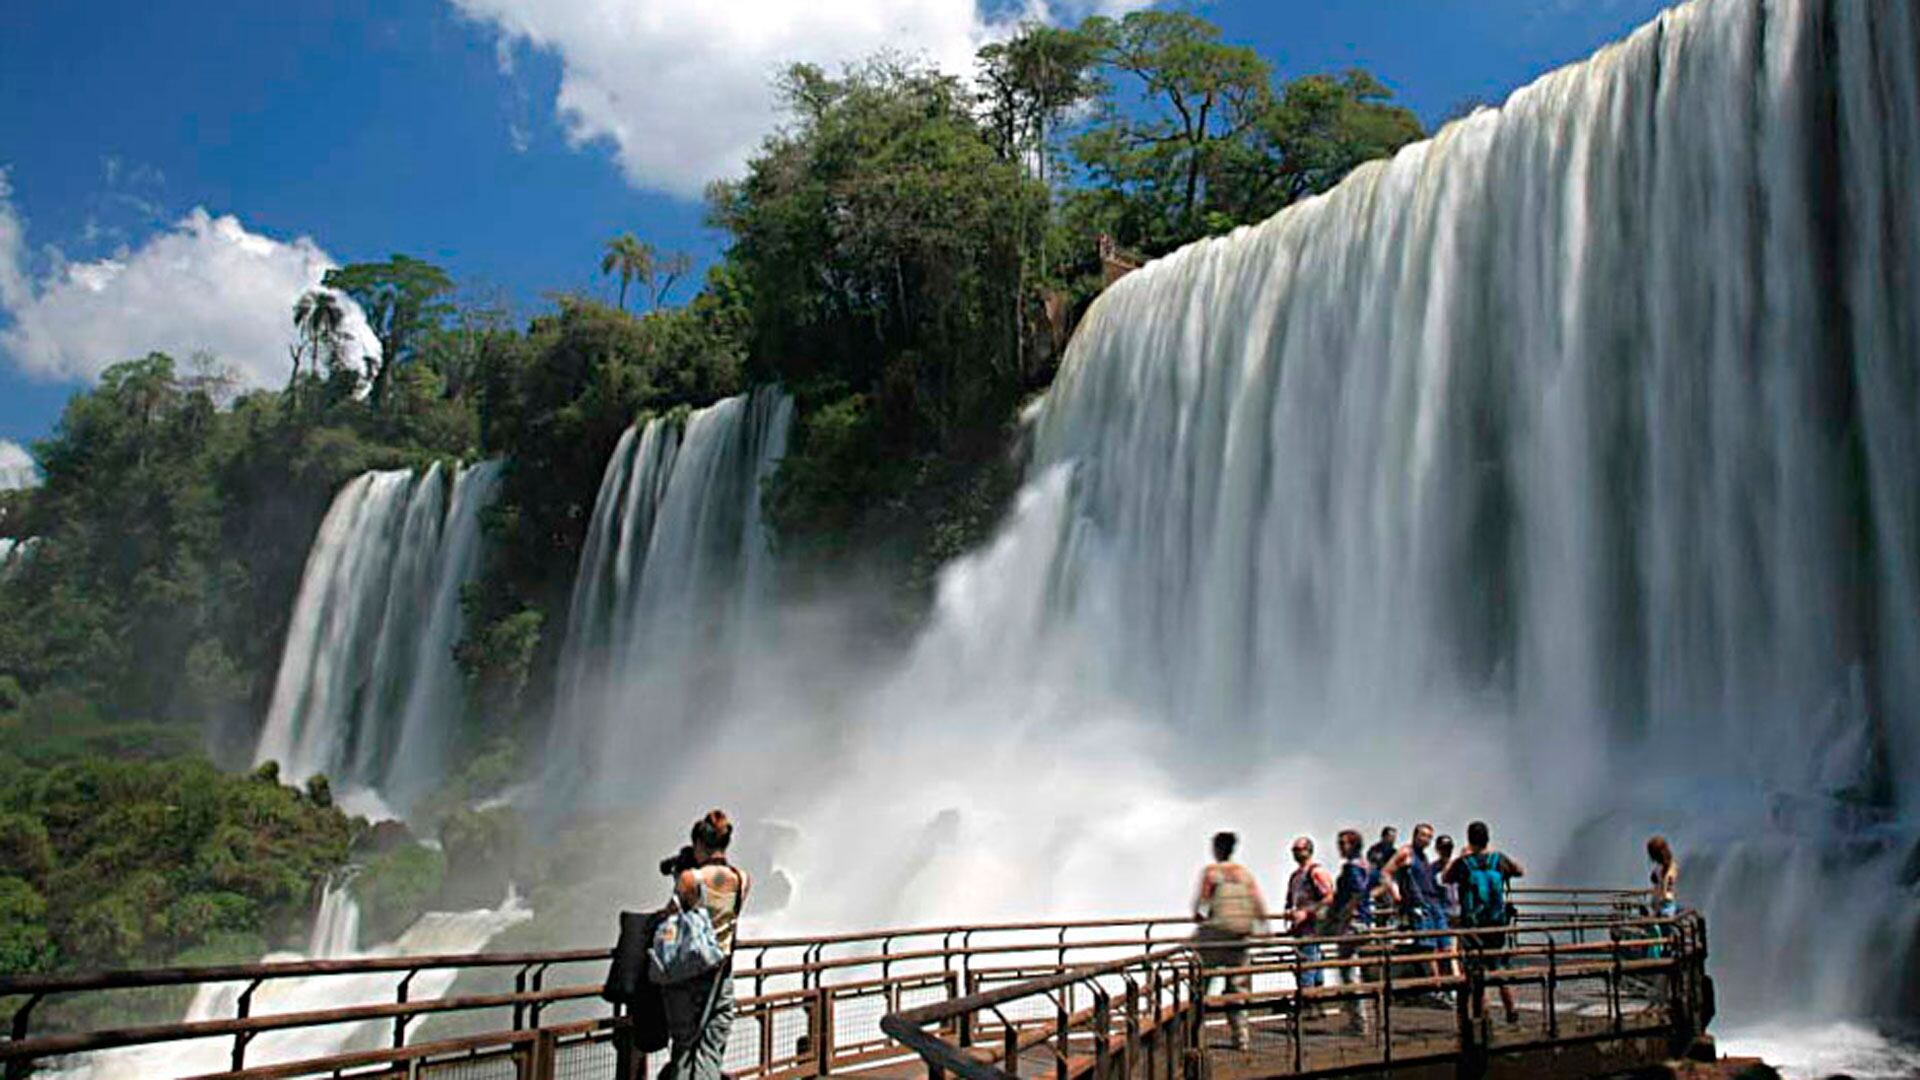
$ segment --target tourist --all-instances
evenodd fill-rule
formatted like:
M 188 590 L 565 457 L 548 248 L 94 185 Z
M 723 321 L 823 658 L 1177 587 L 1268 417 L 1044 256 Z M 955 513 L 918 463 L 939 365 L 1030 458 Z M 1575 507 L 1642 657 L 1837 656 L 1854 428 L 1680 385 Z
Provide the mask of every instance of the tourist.
M 1444 895 L 1435 863 L 1426 855 L 1434 836 L 1432 824 L 1420 823 L 1414 828 L 1411 842 L 1397 851 L 1382 868 L 1382 877 L 1393 885 L 1403 928 L 1422 933 L 1415 941 L 1420 948 L 1438 952 L 1451 947 L 1447 936 L 1436 932 L 1447 927 Z M 1429 973 L 1436 977 L 1442 973 L 1438 959 L 1429 962 Z
M 1323 915 L 1335 892 L 1331 874 L 1313 858 L 1315 848 L 1312 839 L 1303 835 L 1292 841 L 1291 853 L 1296 866 L 1289 879 L 1286 896 L 1286 916 L 1291 934 L 1298 937 L 1312 937 L 1320 933 Z M 1322 950 L 1317 942 L 1305 941 L 1294 946 L 1298 956 L 1305 964 L 1317 964 L 1322 958 Z M 1324 969 L 1315 968 L 1299 971 L 1298 984 L 1303 988 L 1320 987 L 1324 980 Z
M 1436 855 L 1435 874 L 1441 881 L 1445 903 L 1450 926 L 1458 913 L 1458 887 L 1445 882 L 1445 873 L 1454 859 L 1455 843 L 1450 834 L 1440 834 L 1435 839 L 1433 844 Z
M 1366 860 L 1376 871 L 1381 870 L 1394 854 L 1397 848 L 1397 827 L 1388 826 L 1381 829 L 1378 841 L 1366 851 Z
M 1247 939 L 1267 921 L 1266 905 L 1250 870 L 1231 860 L 1238 841 L 1233 832 L 1220 832 L 1211 839 L 1214 861 L 1203 870 L 1193 903 L 1193 916 L 1200 925 L 1197 935 L 1201 962 L 1205 968 L 1241 968 L 1247 964 Z M 1227 1009 L 1233 1049 L 1246 1050 L 1250 1045 L 1249 1021 L 1244 1003 L 1236 1003 Z M 1251 974 L 1246 972 L 1221 973 L 1226 994 L 1251 993 Z M 1213 979 L 1211 975 L 1204 980 L 1209 989 Z
M 686 911 L 703 904 L 711 920 L 718 943 L 729 959 L 712 972 L 661 988 L 671 1043 L 670 1060 L 660 1075 L 663 1080 L 721 1080 L 723 1060 L 734 1016 L 731 958 L 739 912 L 751 886 L 745 874 L 729 864 L 726 853 L 734 830 L 726 814 L 716 808 L 693 825 L 691 840 L 693 866 L 680 870 L 675 879 L 674 900 Z
M 1357 829 L 1346 829 L 1339 833 L 1337 840 L 1342 862 L 1336 882 L 1329 923 L 1324 932 L 1330 935 L 1355 935 L 1372 930 L 1372 904 L 1375 894 L 1384 888 L 1378 870 L 1362 855 L 1363 837 Z M 1342 1009 L 1346 1015 L 1349 1034 L 1363 1034 L 1367 1031 L 1369 1011 L 1360 999 L 1351 998 L 1343 1000 Z M 1360 964 L 1345 964 L 1340 968 L 1343 985 L 1356 986 L 1365 981 Z M 1358 956 L 1362 942 L 1350 938 L 1339 943 L 1338 956 L 1343 961 L 1352 961 Z M 1394 832 L 1390 828 L 1384 835 Z
M 1509 881 L 1524 875 L 1522 867 L 1509 857 L 1490 849 L 1490 830 L 1484 821 L 1473 821 L 1467 829 L 1467 852 L 1451 862 L 1445 874 L 1445 881 L 1460 888 L 1461 928 L 1482 931 L 1461 935 L 1469 965 L 1477 965 L 1480 971 L 1499 971 L 1509 966 L 1511 957 L 1505 956 L 1509 935 L 1501 929 L 1512 923 L 1512 908 L 1507 899 Z M 1517 1023 L 1518 1015 L 1511 986 L 1502 982 L 1499 991 L 1508 1023 Z M 1473 1016 L 1485 1015 L 1484 986 L 1476 986 L 1471 1006 Z
M 1440 884 L 1443 900 L 1445 925 L 1452 927 L 1459 924 L 1459 886 L 1446 881 L 1446 872 L 1454 860 L 1455 843 L 1450 834 L 1441 834 L 1435 838 L 1434 845 L 1436 856 L 1434 873 Z M 1457 974 L 1457 963 L 1449 958 L 1442 964 L 1448 974 Z
M 1649 838 L 1646 844 L 1646 852 L 1653 867 L 1651 875 L 1650 912 L 1657 918 L 1668 919 L 1678 914 L 1677 891 L 1679 867 L 1670 845 L 1664 836 L 1656 835 Z M 1667 926 L 1657 926 L 1655 930 L 1656 935 L 1665 937 L 1669 930 Z M 1663 955 L 1661 948 L 1656 945 L 1650 952 L 1651 956 L 1657 958 Z

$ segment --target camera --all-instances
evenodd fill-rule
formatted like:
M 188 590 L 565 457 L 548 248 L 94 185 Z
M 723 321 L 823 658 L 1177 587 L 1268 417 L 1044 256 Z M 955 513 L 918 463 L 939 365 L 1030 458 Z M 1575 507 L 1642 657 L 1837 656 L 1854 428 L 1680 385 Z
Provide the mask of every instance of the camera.
M 663 876 L 676 877 L 684 871 L 698 868 L 698 863 L 693 848 L 690 844 L 682 847 L 677 853 L 662 860 L 659 864 L 659 871 Z

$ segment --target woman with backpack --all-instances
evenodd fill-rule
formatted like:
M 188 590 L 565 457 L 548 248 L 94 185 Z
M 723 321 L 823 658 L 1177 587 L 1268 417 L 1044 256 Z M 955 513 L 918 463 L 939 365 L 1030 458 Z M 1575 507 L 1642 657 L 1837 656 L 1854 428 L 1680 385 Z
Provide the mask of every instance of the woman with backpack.
M 692 866 L 679 871 L 662 933 L 673 927 L 672 941 L 657 935 L 653 947 L 654 977 L 660 984 L 672 1049 L 669 1063 L 659 1075 L 664 1080 L 721 1080 L 722 1066 L 734 1015 L 731 959 L 739 913 L 750 887 L 747 876 L 726 860 L 733 828 L 725 812 L 715 809 L 696 822 L 691 830 Z
M 1220 832 L 1211 839 L 1214 861 L 1203 870 L 1193 905 L 1193 916 L 1200 925 L 1196 936 L 1200 958 L 1205 968 L 1242 968 L 1247 962 L 1246 940 L 1267 922 L 1268 914 L 1263 896 L 1250 870 L 1231 860 L 1238 840 L 1233 832 Z M 1250 1024 L 1244 1005 L 1233 1005 L 1227 1010 L 1233 1048 L 1242 1051 L 1250 1049 Z M 1250 973 L 1221 974 L 1228 994 L 1246 994 L 1252 992 Z
M 1512 923 L 1512 911 L 1507 899 L 1508 882 L 1525 874 L 1521 866 L 1504 854 L 1490 850 L 1490 830 L 1484 821 L 1473 821 L 1467 829 L 1467 852 L 1450 862 L 1444 876 L 1445 882 L 1460 887 L 1461 927 L 1470 931 L 1503 928 Z M 1510 966 L 1510 957 L 1504 955 L 1509 943 L 1508 933 L 1469 932 L 1460 937 L 1469 966 L 1477 966 L 1483 971 L 1496 971 Z M 1518 1023 L 1518 1014 L 1511 985 L 1500 983 L 1499 991 L 1508 1024 Z M 1484 988 L 1476 988 L 1471 1005 L 1474 1017 L 1485 1015 Z

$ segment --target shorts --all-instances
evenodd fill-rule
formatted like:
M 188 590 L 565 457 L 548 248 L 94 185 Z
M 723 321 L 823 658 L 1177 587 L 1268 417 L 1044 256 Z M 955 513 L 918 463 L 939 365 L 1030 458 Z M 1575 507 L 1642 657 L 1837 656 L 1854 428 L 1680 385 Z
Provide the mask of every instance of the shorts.
M 1417 932 L 1444 930 L 1448 928 L 1448 920 L 1444 912 L 1437 907 L 1424 905 L 1415 907 L 1410 911 L 1411 929 Z M 1442 934 L 1423 934 L 1417 940 L 1423 947 L 1437 951 L 1443 951 L 1451 947 L 1452 939 L 1450 935 Z
M 1509 934 L 1503 931 L 1496 933 L 1486 933 L 1462 936 L 1461 941 L 1468 962 L 1476 964 L 1484 970 L 1502 970 L 1511 966 L 1512 957 L 1503 955 L 1487 956 L 1487 952 L 1501 952 L 1507 949 L 1509 944 Z

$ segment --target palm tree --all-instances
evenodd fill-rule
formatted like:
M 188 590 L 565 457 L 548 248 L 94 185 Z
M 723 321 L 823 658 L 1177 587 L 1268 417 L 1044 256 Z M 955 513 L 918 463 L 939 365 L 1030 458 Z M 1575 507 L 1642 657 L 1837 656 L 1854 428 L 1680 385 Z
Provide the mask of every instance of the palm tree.
M 630 233 L 624 233 L 608 241 L 601 265 L 602 274 L 617 274 L 620 280 L 619 307 L 624 311 L 626 294 L 630 283 L 636 280 L 647 282 L 653 278 L 655 253 L 651 245 L 639 241 Z
M 294 325 L 312 360 L 313 369 L 317 374 L 323 350 L 331 357 L 338 347 L 345 312 L 336 294 L 326 289 L 310 289 L 297 300 L 294 309 Z M 294 363 L 294 378 L 297 382 L 301 351 L 297 347 L 291 350 Z

